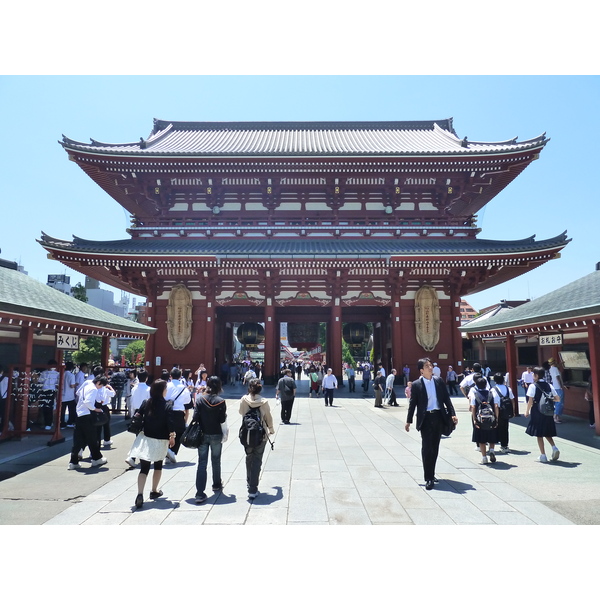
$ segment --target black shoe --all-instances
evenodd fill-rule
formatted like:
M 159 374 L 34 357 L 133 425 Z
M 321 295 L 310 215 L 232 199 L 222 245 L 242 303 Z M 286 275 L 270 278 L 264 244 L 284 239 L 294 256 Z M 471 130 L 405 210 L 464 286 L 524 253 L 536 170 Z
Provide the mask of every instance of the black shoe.
M 149 497 L 154 500 L 162 496 L 163 494 L 162 490 L 161 490 L 154 492 L 155 491 L 151 491 Z
M 434 487 L 434 480 L 428 480 L 426 483 L 426 490 L 432 490 Z
M 138 510 L 139 509 L 143 506 L 143 496 L 142 494 L 138 494 L 136 497 L 135 502 L 135 506 Z

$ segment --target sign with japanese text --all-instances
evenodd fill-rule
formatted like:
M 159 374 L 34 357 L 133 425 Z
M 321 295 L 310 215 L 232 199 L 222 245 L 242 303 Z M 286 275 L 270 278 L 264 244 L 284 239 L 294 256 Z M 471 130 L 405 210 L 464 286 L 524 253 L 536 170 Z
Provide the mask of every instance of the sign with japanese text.
M 549 335 L 539 335 L 539 346 L 562 345 L 563 343 L 563 338 L 562 334 L 553 334 Z
M 67 350 L 74 351 L 79 350 L 79 335 L 56 333 L 56 348 L 62 350 Z

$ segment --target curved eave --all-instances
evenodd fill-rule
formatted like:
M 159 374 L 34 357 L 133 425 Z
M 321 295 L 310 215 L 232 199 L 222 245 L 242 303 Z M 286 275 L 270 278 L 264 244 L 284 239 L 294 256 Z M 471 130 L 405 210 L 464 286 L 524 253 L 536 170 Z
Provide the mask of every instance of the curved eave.
M 570 241 L 565 232 L 548 240 L 534 241 L 534 236 L 516 241 L 475 240 L 476 245 L 459 247 L 463 242 L 420 240 L 339 240 L 330 239 L 305 241 L 277 239 L 261 240 L 239 240 L 232 238 L 224 238 L 219 240 L 200 238 L 189 239 L 165 238 L 158 240 L 151 238 L 104 241 L 95 241 L 74 237 L 71 242 L 51 237 L 42 232 L 42 239 L 37 241 L 49 252 L 64 252 L 76 258 L 103 255 L 124 259 L 139 258 L 161 260 L 176 257 L 202 260 L 252 258 L 270 259 L 283 258 L 378 258 L 395 261 L 442 260 L 456 260 L 460 258 L 503 258 L 511 255 L 524 256 L 541 253 L 552 254 L 560 251 Z M 414 245 L 436 244 L 438 248 L 432 249 L 413 247 Z M 400 247 L 404 242 L 405 248 Z
M 486 327 L 471 327 L 467 325 L 460 327 L 459 331 L 475 337 L 503 337 L 509 334 L 536 334 L 540 332 L 551 332 L 550 327 L 563 328 L 562 333 L 568 333 L 569 329 L 574 329 L 573 322 L 577 322 L 579 328 L 586 327 L 586 322 L 600 321 L 600 304 L 565 311 L 549 312 L 545 315 L 533 318 L 525 318 Z

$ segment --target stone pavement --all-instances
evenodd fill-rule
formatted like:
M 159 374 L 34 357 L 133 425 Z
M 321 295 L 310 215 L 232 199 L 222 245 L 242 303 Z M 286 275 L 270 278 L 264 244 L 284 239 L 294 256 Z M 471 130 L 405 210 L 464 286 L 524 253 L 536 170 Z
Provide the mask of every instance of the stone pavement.
M 196 451 L 181 447 L 177 465 L 165 464 L 160 485 L 165 495 L 156 501 L 148 500 L 149 482 L 143 509 L 134 510 L 138 469 L 129 469 L 123 461 L 133 440 L 120 416 L 113 417 L 113 449 L 103 451 L 109 462 L 105 467 L 93 468 L 85 460 L 78 471 L 67 471 L 72 431 L 63 430 L 67 442 L 50 447 L 46 446 L 47 437 L 41 436 L 0 444 L 0 472 L 18 474 L 0 481 L 0 524 L 95 525 L 171 525 L 188 524 L 277 525 L 392 524 L 549 525 L 600 524 L 600 440 L 583 420 L 566 417 L 558 429 L 557 444 L 562 453 L 557 463 L 537 464 L 537 442 L 525 434 L 526 419 L 517 416 L 510 425 L 510 454 L 499 454 L 496 464 L 480 465 L 480 456 L 471 440 L 471 430 L 466 399 L 453 398 L 459 419 L 456 432 L 442 440 L 436 475 L 440 481 L 432 491 L 425 491 L 420 454 L 420 435 L 413 426 L 409 433 L 403 431 L 408 403 L 399 387 L 399 408 L 375 409 L 372 397 L 364 397 L 359 385 L 355 394 L 340 389 L 332 407 L 325 407 L 322 399 L 307 398 L 307 381 L 301 381 L 290 425 L 281 425 L 272 387 L 265 390 L 275 420 L 274 451 L 267 445 L 259 488 L 261 493 L 255 501 L 247 500 L 244 453 L 236 435 L 240 422 L 238 409 L 242 386 L 226 387 L 230 435 L 221 455 L 224 491 L 214 494 L 208 488 L 208 502 L 199 506 L 195 504 Z

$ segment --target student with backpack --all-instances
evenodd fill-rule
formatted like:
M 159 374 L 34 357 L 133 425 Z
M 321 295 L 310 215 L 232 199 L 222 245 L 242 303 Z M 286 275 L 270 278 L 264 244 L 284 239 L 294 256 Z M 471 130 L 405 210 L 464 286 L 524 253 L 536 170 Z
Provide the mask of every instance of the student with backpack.
M 554 404 L 560 400 L 553 386 L 545 380 L 545 371 L 543 367 L 535 367 L 533 371 L 534 383 L 530 385 L 527 391 L 528 402 L 524 417 L 530 417 L 530 421 L 526 429 L 526 434 L 537 438 L 540 455 L 537 462 L 547 463 L 548 459 L 545 452 L 544 437 L 552 447 L 551 461 L 558 460 L 560 453 L 554 442 L 553 438 L 556 434 L 556 425 L 554 419 Z
M 473 434 L 472 441 L 478 444 L 482 457 L 481 464 L 488 464 L 487 451 L 487 443 L 490 448 L 489 453 L 491 462 L 495 464 L 496 458 L 494 449 L 498 439 L 499 398 L 494 396 L 487 388 L 488 383 L 486 378 L 482 376 L 476 379 L 475 387 L 469 392 L 469 396 L 473 425 Z
M 239 412 L 242 417 L 242 423 L 239 434 L 241 443 L 244 447 L 246 455 L 246 467 L 248 494 L 249 500 L 253 500 L 259 495 L 258 484 L 263 456 L 269 434 L 274 434 L 273 421 L 268 401 L 259 395 L 263 387 L 258 379 L 254 378 L 248 382 L 248 393 L 241 398 Z
M 492 377 L 496 385 L 492 388 L 491 392 L 499 406 L 498 430 L 498 441 L 501 447 L 501 451 L 506 454 L 509 450 L 509 421 L 514 415 L 514 395 L 511 389 L 505 383 L 505 378 L 501 373 L 497 373 Z

